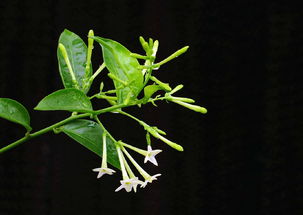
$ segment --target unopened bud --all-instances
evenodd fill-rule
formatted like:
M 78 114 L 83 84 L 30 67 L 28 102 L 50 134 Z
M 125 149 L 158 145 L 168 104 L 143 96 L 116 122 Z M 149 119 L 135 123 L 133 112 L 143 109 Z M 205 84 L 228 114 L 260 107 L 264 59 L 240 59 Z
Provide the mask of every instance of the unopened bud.
M 156 64 L 153 64 L 158 67 L 159 67 L 164 64 L 170 61 L 171 60 L 172 60 L 177 57 L 184 53 L 188 50 L 189 46 L 186 46 L 182 48 L 175 52 L 171 55 L 165 59 L 160 62 Z
M 158 84 L 160 87 L 166 91 L 171 91 L 172 90 L 170 86 L 169 85 L 169 84 L 162 82 L 155 77 L 153 76 L 151 76 L 150 79 L 151 80 Z
M 180 90 L 185 86 L 181 84 L 177 86 L 170 92 L 170 94 L 174 94 L 176 92 Z
M 199 112 L 203 114 L 206 114 L 207 113 L 207 109 L 203 107 L 196 105 L 188 104 L 188 103 L 176 100 L 171 100 L 171 101 L 183 106 L 194 111 Z
M 187 103 L 195 103 L 195 100 L 194 100 L 190 98 L 178 97 L 174 97 L 170 96 L 172 97 L 168 100 L 172 101 L 175 100 L 175 101 L 179 101 Z

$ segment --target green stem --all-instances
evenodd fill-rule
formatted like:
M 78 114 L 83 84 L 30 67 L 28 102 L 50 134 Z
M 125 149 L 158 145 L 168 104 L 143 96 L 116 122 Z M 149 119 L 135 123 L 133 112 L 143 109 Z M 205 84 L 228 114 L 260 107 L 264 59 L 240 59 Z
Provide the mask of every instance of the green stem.
M 112 139 L 112 140 L 115 144 L 117 142 L 113 137 L 107 130 L 103 125 L 99 119 L 98 116 L 95 115 L 94 118 L 103 130 L 103 132 L 105 132 L 107 136 L 111 139 Z
M 140 124 L 142 124 L 142 122 L 144 121 L 140 120 L 132 115 L 121 110 L 120 110 L 117 112 L 123 115 L 128 116 L 130 118 L 131 118 L 136 121 Z
M 91 115 L 90 113 L 84 113 L 86 114 L 74 115 L 69 117 L 61 121 L 50 126 L 40 130 L 31 134 L 27 134 L 22 138 L 0 149 L 0 154 L 5 152 L 13 148 L 14 148 L 22 143 L 26 142 L 26 141 L 34 138 L 41 135 L 53 130 L 54 129 L 67 123 L 71 121 L 76 119 L 81 118 L 87 117 Z
M 91 77 L 89 80 L 90 85 L 93 81 L 100 73 L 106 66 L 105 63 L 102 63 L 102 64 L 97 70 Z
M 127 113 L 121 110 L 118 110 L 117 112 L 130 118 L 136 121 L 142 126 L 143 126 L 145 130 L 147 130 L 152 127 L 150 126 L 143 121 L 130 114 Z
M 0 154 L 5 152 L 13 148 L 26 141 L 32 138 L 29 136 L 24 136 L 24 137 L 4 147 L 0 149 Z
M 156 54 L 158 49 L 159 43 L 156 39 L 156 41 L 154 43 L 152 50 L 151 56 L 149 56 L 149 57 L 145 62 L 144 66 L 145 66 L 149 67 L 147 69 L 143 69 L 142 72 L 144 76 L 145 74 L 145 78 L 142 88 L 139 90 L 141 91 L 147 84 L 151 76 L 152 72 L 152 68 L 149 66 L 153 65 L 154 62 L 156 58 Z M 144 42 L 146 43 L 143 38 L 142 44 L 142 46 Z M 140 40 L 141 42 L 141 37 Z
M 76 119 L 78 119 L 91 116 L 93 113 L 93 115 L 97 115 L 108 112 L 111 112 L 115 110 L 120 109 L 124 107 L 134 106 L 135 105 L 142 104 L 142 101 L 138 100 L 138 101 L 131 104 L 120 104 L 109 107 L 99 110 L 95 111 L 91 113 L 86 113 L 77 115 L 73 115 L 59 122 L 45 128 L 33 133 L 29 134 L 27 133 L 25 136 L 18 140 L 4 147 L 0 148 L 0 154 L 1 154 L 11 149 L 12 149 L 25 142 L 36 137 L 51 131 L 67 123 Z M 132 118 L 139 122 L 139 121 L 143 123 L 144 122 L 122 111 L 120 112 L 124 114 L 125 115 L 127 115 Z M 102 128 L 106 131 L 107 131 L 97 117 L 95 118 Z M 166 98 L 164 97 L 161 98 L 153 99 L 148 102 L 150 102 L 158 100 L 162 100 Z M 108 136 L 115 142 L 117 141 L 107 132 Z
M 148 155 L 147 154 L 147 151 L 145 150 L 140 149 L 131 145 L 127 144 L 123 142 L 120 142 L 121 145 L 130 149 L 144 156 Z
M 119 109 L 125 107 L 134 105 L 135 104 L 127 105 L 123 104 L 120 104 L 116 105 L 109 107 L 99 110 L 93 112 L 93 114 L 98 115 L 104 113 L 113 111 L 117 109 Z

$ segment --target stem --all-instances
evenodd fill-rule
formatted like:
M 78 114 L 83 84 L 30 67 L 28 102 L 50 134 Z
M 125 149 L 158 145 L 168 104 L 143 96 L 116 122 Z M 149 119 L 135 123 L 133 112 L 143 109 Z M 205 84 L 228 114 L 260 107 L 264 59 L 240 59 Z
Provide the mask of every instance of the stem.
M 156 40 L 153 45 L 152 52 L 151 56 L 148 57 L 150 58 L 146 60 L 144 66 L 148 66 L 149 67 L 148 69 L 144 69 L 142 70 L 142 74 L 146 76 L 142 87 L 140 90 L 140 91 L 145 87 L 149 80 L 151 76 L 152 72 L 152 68 L 150 68 L 151 64 L 152 66 L 156 58 L 156 54 L 158 49 L 159 44 L 158 40 Z M 142 44 L 143 46 L 144 42 L 146 43 L 143 38 L 140 37 L 140 41 Z
M 113 111 L 121 108 L 126 107 L 137 105 L 142 103 L 139 99 L 138 101 L 131 104 L 120 104 L 109 107 L 99 110 L 95 111 L 91 113 L 86 113 L 77 115 L 73 115 L 59 122 L 40 130 L 36 132 L 30 134 L 26 134 L 25 136 L 18 140 L 4 147 L 0 148 L 0 154 L 1 154 L 9 150 L 14 148 L 19 145 L 29 140 L 46 133 L 52 131 L 57 128 L 67 123 L 76 119 L 78 119 L 91 116 L 91 114 L 96 115 L 98 115 L 104 113 Z M 104 131 L 106 131 L 108 136 L 115 142 L 117 141 L 107 132 L 107 131 L 99 120 L 98 117 L 95 116 L 96 121 L 98 122 Z M 162 98 L 153 99 L 147 102 L 152 102 L 158 100 L 162 100 L 166 98 L 164 97 L 160 97 Z M 128 115 L 129 117 L 132 116 L 122 111 L 124 115 Z M 137 118 L 132 118 L 139 122 Z
M 103 113 L 110 112 L 117 109 L 125 107 L 134 105 L 135 104 L 127 105 L 123 104 L 119 104 L 117 105 L 116 105 L 106 108 L 99 110 L 93 112 L 93 114 L 98 115 Z
M 126 150 L 123 146 L 122 149 L 123 152 L 128 158 L 138 171 L 144 178 L 146 180 L 151 177 L 150 176 L 139 164 L 138 164 Z
M 117 101 L 117 97 L 113 96 L 101 95 L 99 95 L 95 97 L 98 97 L 96 98 L 109 100 Z
M 122 146 L 126 147 L 144 156 L 148 155 L 147 154 L 147 151 L 145 150 L 140 149 L 131 145 L 121 142 L 120 142 Z
M 73 120 L 80 118 L 87 117 L 91 115 L 90 113 L 84 113 L 86 114 L 74 115 L 69 117 L 61 121 L 50 126 L 40 130 L 34 133 L 25 135 L 24 137 L 4 147 L 0 149 L 0 154 L 5 152 L 13 148 L 14 148 L 24 142 L 31 139 L 46 133 Z
M 140 124 L 144 123 L 142 122 L 144 121 L 140 120 L 132 115 L 121 110 L 117 112 L 123 115 L 128 116 L 130 118 L 131 118 L 136 121 Z
M 103 130 L 104 134 L 105 132 L 107 136 L 111 139 L 112 139 L 112 140 L 115 144 L 117 142 L 113 137 L 107 130 L 103 125 L 97 116 L 94 116 L 94 118 Z
M 89 83 L 92 83 L 93 81 L 100 73 L 106 66 L 105 67 L 105 63 L 102 63 L 102 64 L 98 69 L 91 77 L 89 80 Z
M 32 138 L 29 137 L 31 136 L 24 136 L 24 137 L 4 147 L 0 149 L 0 154 L 5 152 L 13 148 L 26 141 Z

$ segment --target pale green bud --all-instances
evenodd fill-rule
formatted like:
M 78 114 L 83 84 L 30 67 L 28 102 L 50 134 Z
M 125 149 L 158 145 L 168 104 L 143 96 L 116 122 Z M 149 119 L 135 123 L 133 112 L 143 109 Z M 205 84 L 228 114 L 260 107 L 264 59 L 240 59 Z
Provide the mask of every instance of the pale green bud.
M 207 109 L 203 107 L 196 105 L 188 104 L 188 103 L 176 100 L 171 100 L 171 101 L 183 106 L 194 111 L 199 112 L 203 114 L 206 114 L 207 113 Z

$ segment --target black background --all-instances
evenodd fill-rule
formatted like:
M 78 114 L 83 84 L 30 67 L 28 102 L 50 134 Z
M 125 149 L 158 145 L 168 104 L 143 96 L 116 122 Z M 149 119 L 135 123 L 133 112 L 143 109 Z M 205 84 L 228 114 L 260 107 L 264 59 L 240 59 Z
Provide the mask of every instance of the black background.
M 99 166 L 101 160 L 92 153 L 62 134 L 56 135 L 50 133 L 32 140 L 13 150 L 0 155 L 0 214 L 49 214 L 53 215 L 80 214 L 235 214 L 303 214 L 303 174 L 301 165 L 303 157 L 302 130 L 302 83 L 299 79 L 303 60 L 302 5 L 276 3 L 269 1 L 217 1 L 211 0 L 171 1 L 124 1 L 120 0 L 80 1 L 11 1 L 1 0 L 0 6 L 0 96 L 18 100 L 28 108 L 32 117 L 32 126 L 37 130 L 65 118 L 67 114 L 59 112 L 37 112 L 32 109 L 45 95 L 62 88 L 57 66 L 56 52 L 58 36 L 66 28 L 85 38 L 89 29 L 94 29 L 96 35 L 111 38 L 122 43 L 132 51 L 143 53 L 137 40 L 140 35 L 160 40 L 158 56 L 162 59 L 183 46 L 190 45 L 188 53 L 155 71 L 157 77 L 173 86 L 182 83 L 186 88 L 178 95 L 191 97 L 210 111 L 207 115 L 201 115 L 173 104 L 162 104 L 156 109 L 149 105 L 139 109 L 130 107 L 130 111 L 150 124 L 155 125 L 167 131 L 169 138 L 184 146 L 183 154 L 154 139 L 154 148 L 165 150 L 159 156 L 159 167 L 143 165 L 151 174 L 162 173 L 160 179 L 135 193 L 113 192 L 119 185 L 120 173 L 97 180 L 91 169 Z M 121 116 L 109 114 L 102 116 L 103 122 L 116 138 L 137 146 L 145 147 L 145 134 L 140 126 L 134 122 Z M 0 145 L 4 146 L 22 136 L 25 131 L 20 127 L 1 119 Z M 94 68 L 101 64 L 101 52 L 99 46 L 95 45 Z

